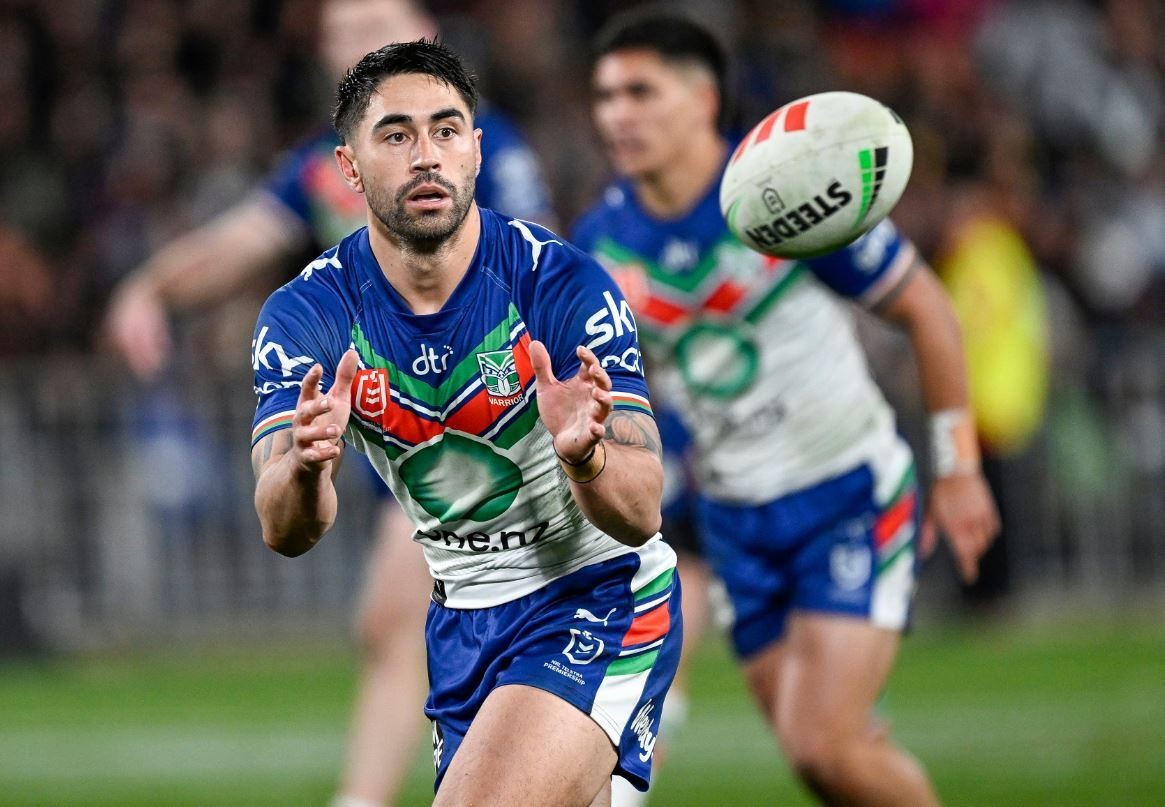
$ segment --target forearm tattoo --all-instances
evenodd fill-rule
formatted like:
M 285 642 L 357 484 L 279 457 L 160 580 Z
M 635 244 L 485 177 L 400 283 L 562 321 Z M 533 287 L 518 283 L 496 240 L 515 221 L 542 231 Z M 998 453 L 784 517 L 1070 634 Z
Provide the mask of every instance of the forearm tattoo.
M 647 449 L 662 459 L 662 447 L 657 427 L 653 418 L 645 414 L 623 410 L 611 411 L 606 421 L 605 440 L 614 444 Z
M 290 429 L 282 429 L 263 438 L 252 450 L 252 464 L 254 476 L 257 480 L 268 463 L 273 457 L 278 457 L 290 450 L 292 442 Z

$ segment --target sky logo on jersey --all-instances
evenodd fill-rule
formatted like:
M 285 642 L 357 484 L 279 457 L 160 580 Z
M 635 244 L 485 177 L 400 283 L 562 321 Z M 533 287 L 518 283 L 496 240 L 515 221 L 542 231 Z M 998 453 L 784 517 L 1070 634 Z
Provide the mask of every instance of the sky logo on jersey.
M 389 395 L 388 374 L 386 369 L 364 369 L 357 372 L 353 403 L 358 413 L 370 418 L 378 418 L 385 412 Z
M 512 350 L 504 350 L 483 352 L 476 354 L 483 382 L 491 402 L 500 405 L 509 406 L 519 402 L 523 399 L 520 377 Z
M 313 363 L 313 359 L 308 356 L 289 356 L 281 344 L 266 340 L 266 336 L 269 331 L 269 326 L 263 326 L 259 333 L 252 343 L 252 367 L 257 373 L 260 369 L 275 370 L 276 366 L 272 363 L 273 359 L 278 363 L 278 367 L 283 377 L 290 377 L 295 369 L 300 366 Z
M 589 317 L 585 324 L 586 333 L 594 338 L 585 345 L 594 352 L 597 348 L 626 333 L 635 333 L 637 329 L 631 308 L 626 300 L 621 300 L 617 303 L 610 291 L 603 291 L 603 297 L 607 305 Z

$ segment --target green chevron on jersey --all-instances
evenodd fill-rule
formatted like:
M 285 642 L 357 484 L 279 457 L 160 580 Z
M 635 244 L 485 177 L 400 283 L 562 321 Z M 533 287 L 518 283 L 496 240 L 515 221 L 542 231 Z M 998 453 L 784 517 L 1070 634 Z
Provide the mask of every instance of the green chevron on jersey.
M 648 259 L 624 247 L 608 237 L 603 237 L 594 245 L 594 250 L 597 255 L 617 264 L 639 264 L 646 270 L 651 280 L 685 294 L 694 293 L 715 271 L 719 263 L 718 249 L 719 244 L 705 251 L 699 262 L 690 270 L 682 272 L 669 271 L 656 262 Z M 736 241 L 732 235 L 726 234 L 722 241 Z
M 351 338 L 363 362 L 369 367 L 389 370 L 390 382 L 401 395 L 435 409 L 441 410 L 465 384 L 482 373 L 476 353 L 501 350 L 509 346 L 512 330 L 522 321 L 515 305 L 510 304 L 507 318 L 494 327 L 477 346 L 468 351 L 465 357 L 453 368 L 439 385 L 434 386 L 414 377 L 377 353 L 358 323 L 353 324 Z

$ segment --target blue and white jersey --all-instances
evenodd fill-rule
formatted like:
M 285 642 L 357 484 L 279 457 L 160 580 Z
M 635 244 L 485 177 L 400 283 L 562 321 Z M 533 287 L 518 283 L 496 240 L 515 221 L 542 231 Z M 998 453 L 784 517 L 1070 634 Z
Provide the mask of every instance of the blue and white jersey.
M 334 244 L 366 223 L 366 206 L 362 195 L 354 192 L 346 185 L 335 161 L 334 150 L 339 143 L 336 133 L 330 127 L 295 148 L 277 165 L 264 186 L 265 193 L 276 201 L 291 221 L 316 243 L 322 245 Z M 476 184 L 476 200 L 482 206 L 525 220 L 548 221 L 552 218 L 549 191 L 542 176 L 538 159 L 515 125 L 497 111 L 481 104 L 475 116 L 474 125 L 482 130 L 482 168 Z
M 845 301 L 851 299 L 872 307 L 901 282 L 914 262 L 915 250 L 887 220 L 843 251 L 804 262 L 774 259 L 753 251 L 732 236 L 722 218 L 714 185 L 687 216 L 661 222 L 641 208 L 628 181 L 609 186 L 600 203 L 579 222 L 573 241 L 592 254 L 617 278 L 635 309 L 656 399 L 670 403 L 676 399 L 696 445 L 696 479 L 703 493 L 725 502 L 764 503 L 843 473 L 865 462 L 877 465 L 887 496 L 912 463 L 909 449 L 896 434 L 893 413 L 872 380 Z
M 592 259 L 542 227 L 481 209 L 481 237 L 467 272 L 439 313 L 415 315 L 384 275 L 372 253 L 366 228 L 357 231 L 321 256 L 266 301 L 256 328 L 252 354 L 258 400 L 252 443 L 275 430 L 290 427 L 304 374 L 317 361 L 324 367 L 322 389 L 329 390 L 338 361 L 350 346 L 359 351 L 360 367 L 351 393 L 352 415 L 344 439 L 368 457 L 414 523 L 432 573 L 451 608 L 479 608 L 510 601 L 590 563 L 637 551 L 647 571 L 668 569 L 675 555 L 658 537 L 635 551 L 601 532 L 580 511 L 553 451 L 551 436 L 539 418 L 528 344 L 536 338 L 547 346 L 557 378 L 566 379 L 578 372 L 577 346 L 591 348 L 612 377 L 614 408 L 651 412 L 640 364 L 635 319 L 611 277 Z

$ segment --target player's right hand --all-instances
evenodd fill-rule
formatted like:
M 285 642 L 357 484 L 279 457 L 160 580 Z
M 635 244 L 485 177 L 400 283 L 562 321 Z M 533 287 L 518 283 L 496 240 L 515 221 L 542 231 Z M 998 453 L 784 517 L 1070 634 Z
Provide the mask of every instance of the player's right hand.
M 965 583 L 971 584 L 978 578 L 978 561 L 991 545 L 1000 530 L 1000 522 L 997 508 L 988 486 L 981 472 L 958 474 L 937 479 L 932 487 L 928 512 L 923 524 L 921 547 L 925 558 L 935 549 L 939 533 L 945 535 L 956 561 L 960 575 Z
M 109 306 L 104 325 L 104 329 L 114 349 L 127 363 L 134 375 L 143 380 L 153 380 L 169 363 L 173 346 L 166 308 L 160 297 L 150 289 L 128 280 L 116 292 Z
M 323 373 L 322 365 L 314 363 L 304 378 L 291 427 L 292 437 L 291 453 L 294 461 L 303 470 L 315 473 L 322 472 L 332 460 L 339 458 L 342 452 L 341 437 L 347 426 L 351 410 L 351 389 L 358 365 L 358 354 L 351 348 L 342 356 L 335 373 L 335 381 L 327 394 L 321 393 L 320 384 Z

